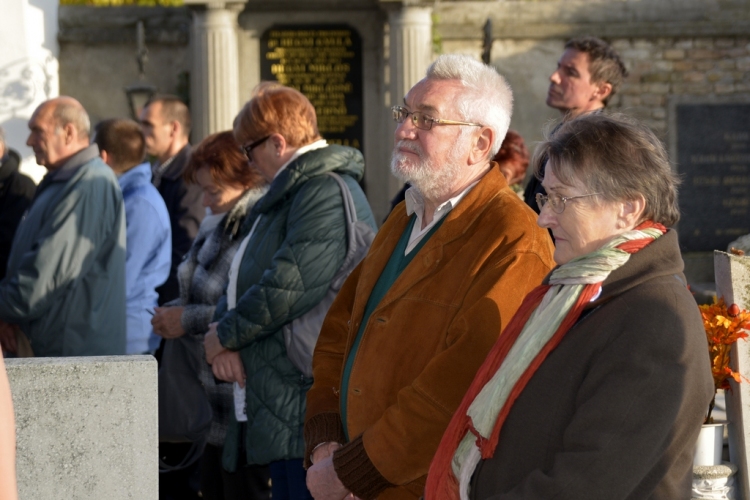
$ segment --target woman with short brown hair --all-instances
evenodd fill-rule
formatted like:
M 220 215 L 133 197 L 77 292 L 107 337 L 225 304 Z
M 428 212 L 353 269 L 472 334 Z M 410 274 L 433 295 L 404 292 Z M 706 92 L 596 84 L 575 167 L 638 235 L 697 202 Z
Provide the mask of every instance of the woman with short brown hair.
M 445 433 L 430 468 L 425 498 L 429 500 L 486 499 L 641 499 L 664 500 L 690 497 L 693 449 L 714 389 L 702 320 L 686 284 L 676 231 L 666 229 L 678 221 L 677 181 L 660 140 L 644 126 L 622 116 L 587 114 L 563 124 L 553 137 L 541 144 L 536 156 L 537 173 L 546 160 L 543 182 L 547 195 L 537 194 L 540 211 L 538 224 L 553 232 L 557 267 L 527 297 L 487 357 Z

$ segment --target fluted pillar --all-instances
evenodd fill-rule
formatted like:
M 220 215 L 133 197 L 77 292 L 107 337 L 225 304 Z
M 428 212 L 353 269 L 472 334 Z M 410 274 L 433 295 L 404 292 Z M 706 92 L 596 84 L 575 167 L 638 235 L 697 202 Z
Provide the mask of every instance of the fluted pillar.
M 391 104 L 398 104 L 403 102 L 403 98 L 410 88 L 425 76 L 425 72 L 432 59 L 432 8 L 403 5 L 388 8 L 390 32 L 390 56 Z
M 237 16 L 242 4 L 208 3 L 205 7 L 194 10 L 192 39 L 193 57 L 193 67 L 191 77 L 191 109 L 193 121 L 192 139 L 195 144 L 208 135 L 217 132 L 231 129 L 233 120 L 239 110 L 239 69 L 237 31 Z

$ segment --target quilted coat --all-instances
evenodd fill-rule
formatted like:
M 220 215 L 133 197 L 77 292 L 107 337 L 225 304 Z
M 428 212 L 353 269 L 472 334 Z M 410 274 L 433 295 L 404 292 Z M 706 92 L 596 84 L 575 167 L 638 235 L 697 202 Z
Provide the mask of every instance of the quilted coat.
M 324 297 L 346 254 L 346 219 L 342 196 L 336 180 L 325 173 L 332 171 L 338 173 L 350 188 L 357 210 L 358 218 L 375 227 L 374 218 L 365 196 L 358 184 L 364 173 L 364 162 L 360 151 L 347 147 L 331 145 L 304 153 L 278 173 L 268 192 L 255 206 L 242 225 L 242 237 L 248 234 L 256 219 L 260 219 L 243 255 L 238 275 L 236 308 L 226 312 L 226 298 L 220 300 L 215 317 L 219 321 L 218 332 L 222 346 L 240 351 L 246 374 L 247 423 L 244 430 L 247 464 L 267 464 L 273 461 L 303 458 L 304 453 L 303 424 L 306 406 L 305 395 L 313 381 L 297 370 L 287 357 L 282 326 L 305 314 Z M 243 431 L 233 417 L 225 443 L 223 460 L 225 469 L 232 471 L 236 469 Z

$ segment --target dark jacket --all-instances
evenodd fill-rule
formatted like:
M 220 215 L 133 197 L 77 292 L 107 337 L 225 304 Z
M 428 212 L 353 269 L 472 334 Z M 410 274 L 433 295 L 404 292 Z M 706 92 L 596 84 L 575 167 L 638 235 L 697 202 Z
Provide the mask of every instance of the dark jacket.
M 313 380 L 302 375 L 287 357 L 282 327 L 309 311 L 322 300 L 342 263 L 347 249 L 345 212 L 341 192 L 336 180 L 325 173 L 335 171 L 347 182 L 355 203 L 358 219 L 376 227 L 368 202 L 358 183 L 364 172 L 364 162 L 361 153 L 353 148 L 330 145 L 324 148 L 307 152 L 288 165 L 273 181 L 267 194 L 258 201 L 243 227 L 243 234 L 247 234 L 256 219 L 261 217 L 243 255 L 237 282 L 237 307 L 225 313 L 226 300 L 222 299 L 217 309 L 219 339 L 226 348 L 240 351 L 247 378 L 246 390 L 248 420 L 244 437 L 248 464 L 266 464 L 273 461 L 302 458 L 304 450 L 303 429 L 306 393 Z M 224 448 L 224 467 L 230 471 L 235 469 L 240 448 L 239 427 L 233 417 Z
M 182 260 L 184 255 L 188 252 L 197 233 L 206 210 L 202 205 L 202 192 L 199 185 L 186 183 L 182 177 L 190 159 L 191 147 L 187 145 L 178 152 L 165 171 L 159 178 L 154 178 L 154 183 L 165 202 L 169 214 L 172 232 L 172 250 L 170 274 L 166 282 L 157 289 L 160 305 L 179 297 L 179 288 L 177 278 L 177 269 Z
M 8 263 L 8 274 L 0 284 L 0 320 L 19 325 L 28 337 L 35 356 L 71 356 L 124 354 L 126 337 L 125 287 L 126 231 L 125 211 L 121 191 L 114 173 L 100 158 L 97 146 L 92 145 L 77 153 L 60 168 L 48 173 L 40 184 L 28 213 L 18 228 Z
M 16 151 L 8 149 L 7 155 L 0 159 L 0 281 L 5 277 L 7 264 L 14 235 L 23 215 L 30 205 L 36 188 L 34 180 L 19 172 L 20 157 Z
M 581 318 L 539 368 L 513 406 L 499 436 L 499 443 L 492 458 L 480 462 L 472 480 L 470 495 L 471 499 L 593 499 L 666 500 L 690 498 L 693 453 L 697 436 L 714 391 L 705 334 L 698 308 L 685 283 L 676 232 L 670 231 L 639 252 L 606 279 L 601 296 L 587 307 L 588 314 Z

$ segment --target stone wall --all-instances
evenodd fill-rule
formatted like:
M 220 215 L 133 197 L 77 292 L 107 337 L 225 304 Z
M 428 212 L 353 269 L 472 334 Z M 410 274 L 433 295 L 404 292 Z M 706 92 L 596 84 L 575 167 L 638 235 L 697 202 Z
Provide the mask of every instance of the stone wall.
M 746 36 L 732 37 L 702 37 L 639 39 L 616 39 L 611 42 L 626 61 L 630 74 L 620 93 L 612 102 L 612 107 L 620 109 L 644 121 L 656 132 L 665 138 L 667 130 L 668 96 L 726 96 L 734 94 L 750 95 L 750 38 Z
M 124 88 L 131 84 L 146 82 L 155 86 L 160 92 L 188 94 L 189 89 L 181 87 L 184 77 L 190 69 L 189 37 L 191 21 L 190 12 L 185 8 L 133 7 L 107 7 L 61 6 L 59 13 L 60 77 L 60 94 L 73 96 L 82 103 L 89 113 L 93 124 L 102 119 L 131 116 Z M 139 20 L 144 22 L 148 60 L 145 66 L 145 80 L 140 80 L 136 57 L 136 26 Z
M 435 30 L 443 53 L 461 52 L 481 58 L 483 26 L 488 18 L 493 24 L 492 64 L 508 78 L 516 97 L 512 128 L 517 130 L 531 143 L 541 139 L 543 126 L 560 115 L 544 105 L 550 75 L 555 67 L 566 40 L 574 36 L 593 35 L 606 39 L 618 50 L 630 73 L 619 94 L 613 97 L 609 108 L 620 110 L 644 121 L 666 141 L 668 137 L 669 101 L 673 96 L 716 96 L 743 99 L 750 95 L 750 0 L 723 2 L 716 0 L 644 0 L 636 2 L 593 0 L 544 0 L 538 1 L 516 0 L 512 1 L 468 1 L 442 2 L 435 6 Z
M 6 364 L 13 400 L 17 433 L 17 474 L 20 500 L 54 499 L 99 500 L 154 500 L 158 499 L 157 373 L 156 360 L 150 356 L 118 356 L 112 357 L 7 359 Z

